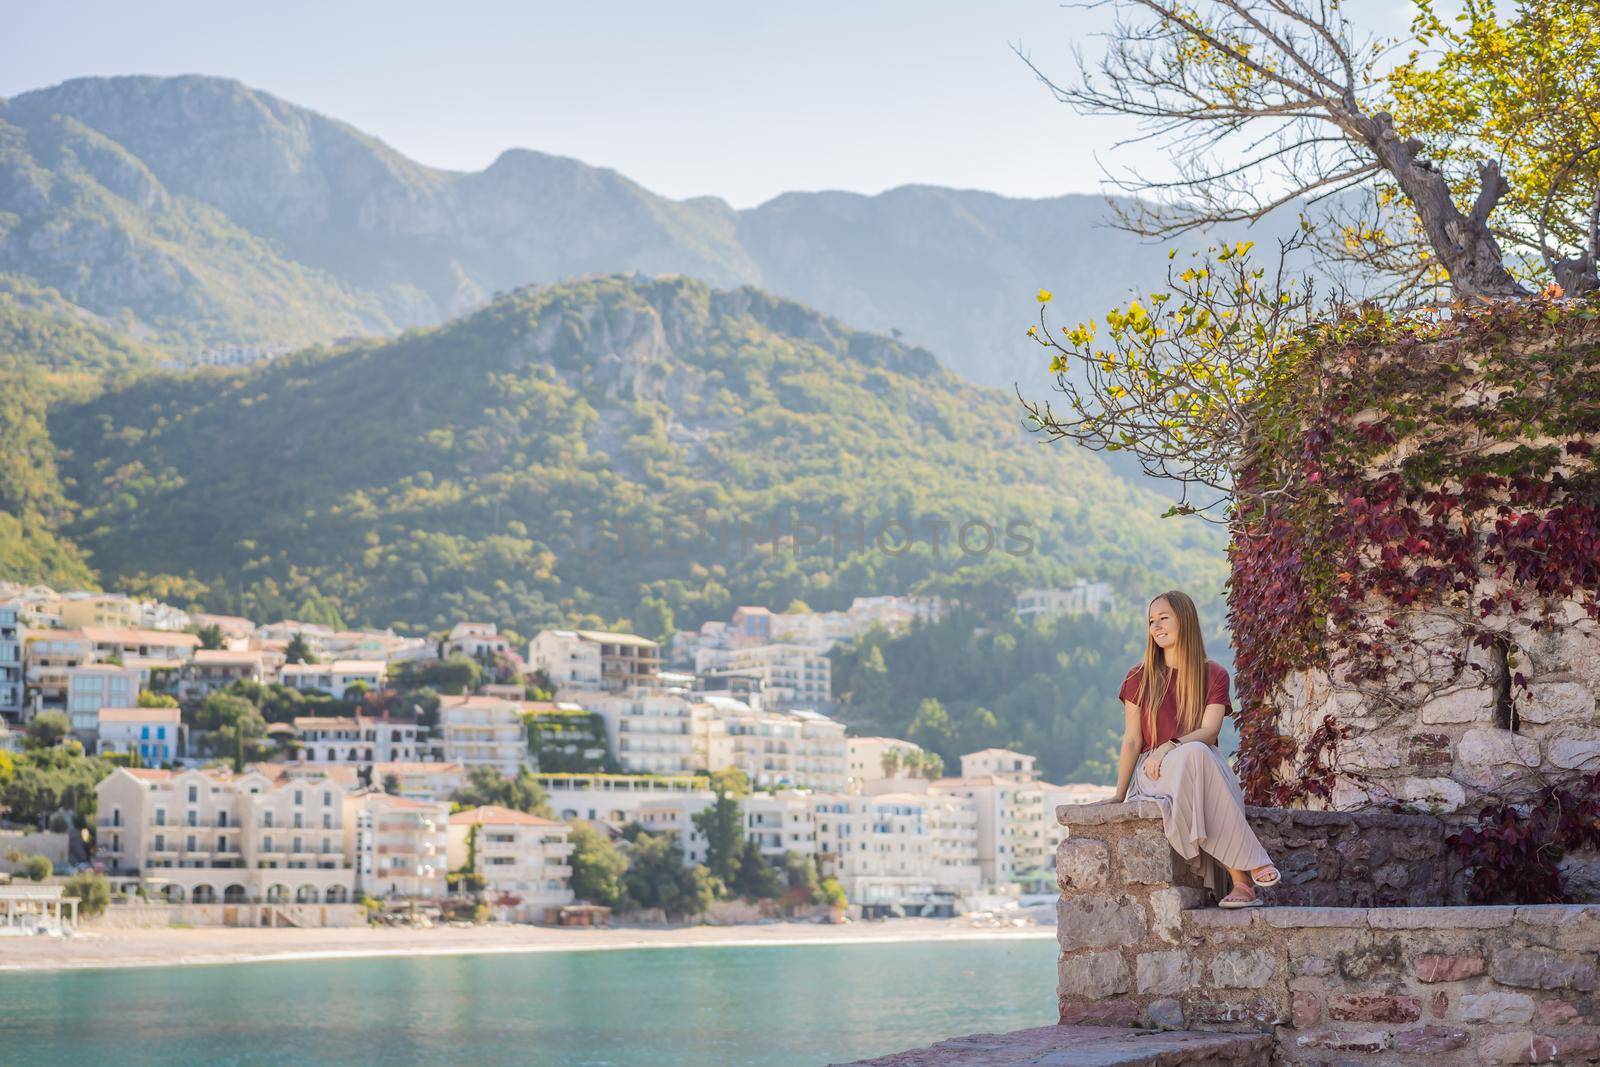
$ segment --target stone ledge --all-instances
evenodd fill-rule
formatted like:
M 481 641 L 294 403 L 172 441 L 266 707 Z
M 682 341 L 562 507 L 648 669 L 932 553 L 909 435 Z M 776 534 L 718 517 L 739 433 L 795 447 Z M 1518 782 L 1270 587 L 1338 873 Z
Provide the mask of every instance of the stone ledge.
M 1114 803 L 1074 804 L 1058 805 L 1056 811 L 1058 824 L 1065 826 L 1094 826 L 1112 823 L 1162 819 L 1160 808 L 1153 800 L 1141 799 L 1137 801 Z
M 1268 1062 L 1273 1045 L 1271 1035 L 1142 1030 L 1120 1027 L 1053 1025 L 1005 1033 L 982 1033 L 953 1038 L 931 1046 L 830 1067 L 1013 1067 L 1177 1067 L 1205 1065 L 1251 1067 Z
M 1321 907 L 1264 907 L 1232 910 L 1201 908 L 1182 912 L 1184 920 L 1201 930 L 1238 928 L 1258 924 L 1279 929 L 1331 927 L 1358 927 L 1399 930 L 1452 930 L 1509 928 L 1515 921 L 1524 925 L 1561 927 L 1588 921 L 1600 925 L 1600 904 L 1553 904 L 1549 905 L 1471 905 L 1451 907 L 1399 907 L 1359 908 Z

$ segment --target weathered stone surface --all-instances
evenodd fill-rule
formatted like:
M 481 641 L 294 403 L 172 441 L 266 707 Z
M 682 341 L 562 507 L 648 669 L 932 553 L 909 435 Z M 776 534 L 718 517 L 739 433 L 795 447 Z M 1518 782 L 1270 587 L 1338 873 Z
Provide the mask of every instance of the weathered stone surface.
M 1291 954 L 1290 959 L 1291 973 L 1296 976 L 1323 977 L 1333 974 L 1336 966 L 1333 961 L 1321 956 L 1302 956 Z
M 1485 961 L 1481 955 L 1462 955 L 1424 953 L 1411 956 L 1413 971 L 1419 980 L 1426 983 L 1449 982 L 1458 981 L 1485 973 Z
M 1170 843 L 1157 827 L 1152 830 L 1145 830 L 1126 836 L 1116 844 L 1122 878 L 1128 882 L 1159 885 L 1170 885 L 1181 877 L 1181 872 L 1186 865 L 1172 850 Z
M 1076 892 L 1100 888 L 1106 884 L 1110 868 L 1110 849 L 1104 841 L 1090 838 L 1069 837 L 1061 842 L 1056 851 L 1056 870 L 1058 887 L 1064 892 Z
M 1300 1034 L 1296 1038 L 1296 1044 L 1301 1047 L 1322 1048 L 1334 1050 L 1373 1053 L 1383 1051 L 1388 1045 L 1390 1036 L 1386 1030 L 1347 1030 L 1319 1029 Z
M 1160 807 L 1153 801 L 1141 799 L 1128 802 L 1085 805 L 1079 804 L 1065 804 L 1057 806 L 1057 819 L 1059 824 L 1071 828 L 1152 820 L 1159 823 L 1161 819 Z
M 1450 778 L 1438 777 L 1404 777 L 1387 782 L 1396 801 L 1446 812 L 1458 810 L 1465 802 L 1466 794 L 1462 785 Z
M 1328 999 L 1328 1015 L 1333 1020 L 1400 1023 L 1419 1021 L 1422 1016 L 1421 1002 L 1418 997 L 1370 994 L 1336 993 Z
M 1212 960 L 1210 971 L 1213 984 L 1221 988 L 1259 989 L 1265 986 L 1278 971 L 1273 951 L 1263 948 L 1219 952 Z
M 1543 1000 L 1538 1004 L 1537 1013 L 1540 1022 L 1546 1025 L 1563 1025 L 1578 1019 L 1580 1013 L 1576 1006 L 1568 1002 L 1560 1000 Z
M 1291 1022 L 1294 1027 L 1303 1029 L 1313 1025 L 1321 1020 L 1323 1009 L 1322 999 L 1315 993 L 1308 990 L 1300 990 L 1292 993 L 1291 1010 Z
M 1562 727 L 1560 734 L 1544 739 L 1544 759 L 1557 768 L 1588 771 L 1600 770 L 1600 728 Z
M 1204 906 L 1209 897 L 1204 890 L 1186 886 L 1177 886 L 1158 889 L 1151 893 L 1148 900 L 1151 913 L 1151 928 L 1153 933 L 1164 941 L 1175 943 L 1181 939 L 1183 912 Z
M 1145 1017 L 1151 1026 L 1175 1029 L 1181 1029 L 1185 1024 L 1181 1003 L 1175 998 L 1166 997 L 1152 1001 L 1146 1006 Z
M 1404 949 L 1399 938 L 1389 937 L 1358 945 L 1353 949 L 1339 952 L 1336 957 L 1340 974 L 1347 979 L 1363 982 L 1397 979 L 1404 973 Z
M 1453 690 L 1430 699 L 1421 706 L 1420 717 L 1422 723 L 1430 725 L 1493 721 L 1494 692 L 1486 687 Z
M 1184 1031 L 1149 1032 L 1109 1026 L 1051 1025 L 1004 1033 L 977 1033 L 948 1039 L 932 1045 L 833 1067 L 1041 1067 L 1046 1064 L 1056 1067 L 1175 1067 L 1180 1064 L 1204 1064 L 1216 1067 L 1259 1067 L 1269 1061 L 1272 1051 L 1271 1035 L 1204 1033 Z
M 1136 960 L 1136 989 L 1141 994 L 1176 994 L 1186 992 L 1199 980 L 1201 973 L 1199 962 L 1192 953 L 1180 950 L 1141 953 Z
M 1448 734 L 1436 733 L 1421 733 L 1412 735 L 1409 739 L 1406 757 L 1406 765 L 1414 770 L 1425 773 L 1437 773 L 1442 768 L 1448 768 L 1452 762 L 1450 738 Z
M 1120 951 L 1105 951 L 1062 956 L 1058 964 L 1058 993 L 1065 996 L 1096 999 L 1129 992 L 1129 973 Z
M 1291 907 L 1268 907 L 1262 910 L 1262 919 L 1269 927 L 1284 928 L 1364 927 L 1369 924 L 1368 910 L 1364 908 L 1314 907 Z
M 1511 1032 L 1485 1035 L 1480 1039 L 1478 1050 L 1480 1062 L 1488 1064 L 1541 1063 L 1555 1062 L 1556 1042 L 1552 1039 L 1526 1031 Z
M 1393 738 L 1377 735 L 1367 735 L 1354 738 L 1341 745 L 1339 749 L 1339 761 L 1342 766 L 1361 771 L 1385 770 L 1398 768 L 1402 761 L 1402 753 Z
M 1368 924 L 1375 929 L 1483 929 L 1509 926 L 1519 913 L 1516 905 L 1476 905 L 1459 907 L 1378 908 L 1368 912 Z
M 1502 1024 L 1528 1023 L 1533 1016 L 1534 1004 L 1533 998 L 1525 994 L 1500 991 L 1491 991 L 1480 993 L 1464 993 L 1457 998 L 1456 1013 L 1458 1019 L 1465 1022 L 1478 1022 Z
M 1592 954 L 1579 958 L 1543 949 L 1528 949 L 1495 951 L 1491 968 L 1491 976 L 1499 984 L 1526 988 L 1592 990 L 1600 986 L 1600 967 Z
M 1393 1046 L 1396 1051 L 1407 1053 L 1437 1053 L 1457 1050 L 1467 1046 L 1470 1039 L 1466 1031 L 1454 1028 L 1429 1024 L 1418 1028 L 1394 1033 Z
M 1482 790 L 1491 791 L 1529 775 L 1536 774 L 1540 765 L 1540 742 L 1535 738 L 1492 727 L 1474 727 L 1464 733 L 1456 747 L 1456 773 L 1464 781 Z
M 1127 996 L 1097 1000 L 1080 1000 L 1064 997 L 1060 1000 L 1059 1023 L 1066 1025 L 1077 1025 L 1132 1026 L 1138 1021 L 1140 1010 L 1137 1002 Z
M 1069 898 L 1064 897 L 1057 903 L 1057 938 L 1063 952 L 1086 948 L 1102 948 L 1134 944 L 1147 937 L 1147 922 L 1143 906 L 1129 895 L 1113 896 L 1104 894 L 1079 894 Z
M 1264 1026 L 1280 1025 L 1289 1021 L 1289 1012 L 1286 1004 L 1282 1006 L 1274 999 L 1260 995 L 1223 999 L 1187 999 L 1186 1004 L 1186 1015 L 1192 1025 L 1235 1023 L 1247 1023 Z
M 1594 719 L 1596 715 L 1596 696 L 1583 683 L 1571 681 L 1532 682 L 1528 695 L 1519 703 L 1518 713 L 1523 723 L 1544 724 L 1556 721 L 1581 722 Z
M 1600 853 L 1593 850 L 1580 850 L 1566 855 L 1558 864 L 1562 885 L 1569 900 L 1600 903 Z

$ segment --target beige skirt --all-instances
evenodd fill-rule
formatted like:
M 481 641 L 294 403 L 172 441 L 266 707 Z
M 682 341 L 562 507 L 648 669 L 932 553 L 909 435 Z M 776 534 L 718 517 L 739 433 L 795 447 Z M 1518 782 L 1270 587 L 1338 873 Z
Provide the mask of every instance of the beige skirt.
M 1126 799 L 1144 798 L 1154 801 L 1161 808 L 1165 833 L 1174 851 L 1187 862 L 1208 888 L 1222 896 L 1233 886 L 1229 868 L 1249 871 L 1272 862 L 1245 817 L 1243 792 L 1239 781 L 1215 747 L 1194 740 L 1176 746 L 1162 761 L 1160 779 L 1152 780 L 1143 771 L 1148 752 L 1141 753 L 1135 765 Z

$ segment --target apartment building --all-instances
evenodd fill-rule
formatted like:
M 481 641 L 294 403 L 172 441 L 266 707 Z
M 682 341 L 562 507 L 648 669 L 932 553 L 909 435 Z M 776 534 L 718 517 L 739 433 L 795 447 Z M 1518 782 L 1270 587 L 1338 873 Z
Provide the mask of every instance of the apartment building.
M 528 752 L 527 735 L 520 702 L 503 698 L 470 695 L 443 697 L 439 712 L 439 727 L 444 761 L 461 764 L 468 772 L 479 766 L 491 767 L 507 777 L 514 776 L 526 760 Z
M 349 689 L 358 684 L 368 691 L 382 689 L 386 681 L 387 665 L 383 660 L 345 660 L 311 664 L 285 664 L 279 671 L 279 683 L 302 692 L 318 691 L 342 699 Z
M 58 625 L 68 628 L 104 628 L 126 630 L 182 631 L 194 621 L 188 613 L 161 602 L 139 600 L 120 594 L 79 591 L 62 595 L 55 609 Z
M 686 864 L 706 863 L 707 859 L 707 839 L 694 822 L 694 817 L 714 803 L 714 796 L 708 791 L 700 793 L 659 796 L 645 800 L 639 804 L 635 820 L 648 832 L 655 834 L 673 834 L 680 848 Z
M 529 669 L 543 671 L 555 687 L 559 699 L 573 699 L 564 690 L 602 690 L 619 693 L 638 687 L 657 687 L 662 663 L 661 649 L 657 642 L 635 635 L 583 630 L 546 630 L 539 633 L 529 644 Z
M 446 656 L 457 654 L 480 660 L 488 660 L 511 651 L 508 639 L 498 634 L 497 626 L 493 623 L 475 622 L 457 622 L 443 643 L 443 651 Z
M 844 725 L 809 709 L 790 713 L 754 711 L 741 701 L 708 695 L 694 706 L 692 725 L 697 767 L 708 772 L 732 766 L 744 772 L 756 788 L 804 787 L 826 792 L 843 792 L 846 784 L 846 743 Z
M 465 782 L 466 772 L 461 763 L 443 762 L 392 761 L 373 764 L 372 783 L 396 795 L 415 800 L 426 801 L 448 800 Z M 389 784 L 397 787 L 390 791 Z
M 134 659 L 183 662 L 189 660 L 199 650 L 200 640 L 195 634 L 147 629 L 121 629 L 87 625 L 80 630 L 90 644 L 92 659 L 98 663 L 113 659 L 129 660 Z
M 414 762 L 418 759 L 419 743 L 426 731 L 413 720 L 395 720 L 357 715 L 345 717 L 296 717 L 292 723 L 294 736 L 300 744 L 299 759 L 308 764 L 343 764 L 366 765 L 394 762 Z
M 0 722 L 21 723 L 24 704 L 24 663 L 22 651 L 26 636 L 21 613 L 15 604 L 3 603 L 0 607 Z
M 25 635 L 23 651 L 25 690 L 24 705 L 31 705 L 25 713 L 25 718 L 30 717 L 37 711 L 65 711 L 67 706 L 69 670 L 93 662 L 93 645 L 82 630 L 30 630 Z
M 97 853 L 114 875 L 138 876 L 151 894 L 176 903 L 341 903 L 350 901 L 354 887 L 353 866 L 345 851 L 344 801 L 349 788 L 331 777 L 287 777 L 280 768 L 252 766 L 241 775 L 221 770 L 162 770 L 119 768 L 98 784 Z
M 1068 614 L 1095 614 L 1114 602 L 1114 593 L 1109 583 L 1080 581 L 1067 588 L 1042 588 L 1024 589 L 1017 595 L 1015 609 L 1017 616 L 1025 621 Z
M 732 674 L 749 676 L 759 680 L 763 706 L 780 709 L 798 707 L 825 708 L 831 705 L 831 664 L 827 657 L 805 646 L 790 644 L 767 644 L 725 649 L 702 648 L 696 654 L 696 673 L 705 675 Z
M 631 821 L 639 820 L 640 807 L 647 801 L 680 796 L 710 796 L 708 778 L 695 774 L 646 776 L 626 774 L 582 773 L 539 773 L 534 780 L 548 794 L 550 806 L 563 821 L 604 822 L 619 828 Z
M 362 789 L 345 797 L 345 850 L 354 861 L 355 890 L 376 898 L 436 898 L 446 895 L 449 845 L 449 802 L 393 796 L 373 789 Z
M 137 754 L 143 766 L 150 767 L 173 763 L 183 752 L 181 715 L 177 707 L 101 707 L 98 713 L 98 732 L 97 754 L 126 753 Z
M 762 854 L 774 861 L 780 861 L 785 853 L 792 851 L 813 856 L 818 850 L 818 839 L 811 792 L 785 789 L 766 793 L 757 791 L 742 798 L 740 803 L 746 840 L 754 840 Z
M 694 733 L 695 706 L 685 696 L 657 688 L 636 687 L 624 692 L 600 691 L 563 693 L 563 697 L 595 712 L 605 723 L 613 756 L 624 771 L 633 773 L 686 774 L 697 769 Z
M 65 709 L 71 720 L 74 734 L 85 740 L 98 738 L 101 708 L 128 708 L 136 705 L 140 686 L 140 672 L 136 669 L 104 663 L 90 663 L 65 669 L 67 696 Z
M 968 778 L 989 775 L 1010 777 L 1026 780 L 1037 779 L 1036 757 L 1006 749 L 990 748 L 961 755 L 961 777 Z
M 202 701 L 212 693 L 226 689 L 236 681 L 245 680 L 261 683 L 271 680 L 268 653 L 263 650 L 240 651 L 198 649 L 183 667 L 180 675 L 179 688 L 180 699 L 192 702 Z
M 485 880 L 485 897 L 502 918 L 542 921 L 544 907 L 572 903 L 570 855 L 573 847 L 568 840 L 570 825 L 498 806 L 487 805 L 458 812 L 449 816 L 449 868 L 458 870 L 470 864 Z
M 1012 865 L 1017 880 L 1033 880 L 1045 884 L 1053 882 L 1056 850 L 1066 833 L 1057 820 L 1057 806 L 1090 803 L 1111 798 L 1114 793 L 1113 787 L 1087 784 L 1055 785 L 1036 781 L 1019 786 L 1012 794 L 1006 829 Z
M 886 778 L 884 767 L 886 753 L 893 752 L 903 764 L 907 757 L 921 757 L 925 751 L 914 743 L 900 739 L 876 736 L 850 738 L 846 740 L 847 773 L 850 792 L 862 792 L 865 784 Z
M 814 794 L 812 798 L 820 871 L 839 880 L 851 902 L 868 910 L 897 906 L 912 911 L 952 908 L 954 889 L 940 885 L 941 868 L 937 862 L 933 829 L 937 799 L 928 794 L 908 793 L 874 795 Z

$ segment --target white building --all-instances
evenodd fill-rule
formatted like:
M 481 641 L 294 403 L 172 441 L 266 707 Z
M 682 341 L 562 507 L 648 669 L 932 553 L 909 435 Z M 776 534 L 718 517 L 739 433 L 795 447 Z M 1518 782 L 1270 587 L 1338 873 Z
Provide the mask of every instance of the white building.
M 696 656 L 695 673 L 705 675 L 732 674 L 752 677 L 759 680 L 763 706 L 778 708 L 805 707 L 827 707 L 831 705 L 831 664 L 827 657 L 805 646 L 792 644 L 766 644 L 726 649 L 701 649 Z
M 694 705 L 693 729 L 697 768 L 710 772 L 732 766 L 744 772 L 756 789 L 803 787 L 825 792 L 841 792 L 846 785 L 846 743 L 844 725 L 813 711 L 779 712 L 754 711 L 742 702 L 731 698 L 708 696 Z
M 469 773 L 476 766 L 490 767 L 511 778 L 528 759 L 528 740 L 520 702 L 501 698 L 468 695 L 442 698 L 439 712 L 439 733 L 442 739 L 444 761 L 461 764 Z
M 838 879 L 851 903 L 870 911 L 897 906 L 911 913 L 952 912 L 958 895 L 971 890 L 981 878 L 961 802 L 929 792 L 887 792 L 878 794 L 815 794 L 812 799 L 821 873 Z
M 989 748 L 960 756 L 961 776 L 967 778 L 989 775 L 1004 776 L 1028 780 L 1037 779 L 1036 760 L 1033 756 L 1007 749 Z
M 636 819 L 646 831 L 655 834 L 669 833 L 674 835 L 687 864 L 705 863 L 707 859 L 707 841 L 694 823 L 693 818 L 714 802 L 714 796 L 708 792 L 703 793 L 661 796 L 645 800 L 639 804 Z
M 1016 613 L 1023 621 L 1069 614 L 1096 614 L 1114 601 L 1114 593 L 1109 583 L 1081 580 L 1067 588 L 1038 588 L 1021 590 L 1016 599 Z
M 550 806 L 565 821 L 605 822 L 619 829 L 631 821 L 641 821 L 639 814 L 644 804 L 649 801 L 680 796 L 710 796 L 707 777 L 689 774 L 668 776 L 590 773 L 544 773 L 536 775 L 535 781 L 548 795 Z
M 344 802 L 348 788 L 331 777 L 277 778 L 278 768 L 249 767 L 240 775 L 218 770 L 158 770 L 119 768 L 98 784 L 97 851 L 113 874 L 138 875 L 154 894 L 176 903 L 344 903 L 352 899 L 353 868 L 344 846 Z
M 67 686 L 66 710 L 71 720 L 74 733 L 83 738 L 91 739 L 98 736 L 100 709 L 105 708 L 127 708 L 137 705 L 140 677 L 137 669 L 102 663 L 94 663 L 70 668 L 65 671 Z
M 510 651 L 509 641 L 499 634 L 495 624 L 479 622 L 459 622 L 452 629 L 442 645 L 445 655 L 459 654 L 475 659 L 491 659 L 496 656 Z
M 846 738 L 847 769 L 850 791 L 861 792 L 866 784 L 888 778 L 884 771 L 884 756 L 890 752 L 895 753 L 902 763 L 909 757 L 921 757 L 925 752 L 920 746 L 906 740 L 877 736 Z
M 98 753 L 136 753 L 144 766 L 151 767 L 173 763 L 182 752 L 181 735 L 183 728 L 179 709 L 175 707 L 102 707 L 98 713 Z
M 212 693 L 225 689 L 237 681 L 245 680 L 261 683 L 269 681 L 269 662 L 267 653 L 259 650 L 251 651 L 213 650 L 199 649 L 183 667 L 179 687 L 180 698 L 187 701 L 201 701 Z
M 1008 850 L 1015 876 L 1020 879 L 1030 875 L 1047 884 L 1054 881 L 1055 851 L 1065 836 L 1065 828 L 1058 823 L 1056 812 L 1058 806 L 1089 803 L 1108 799 L 1114 795 L 1114 787 L 1085 784 L 1055 785 L 1036 781 L 1018 787 L 1012 794 L 1007 819 Z
M 441 762 L 392 761 L 374 763 L 372 781 L 375 786 L 385 787 L 391 778 L 398 787 L 394 794 L 410 799 L 425 801 L 447 800 L 465 784 L 466 770 L 460 763 Z
M 682 695 L 654 688 L 635 687 L 624 692 L 594 691 L 562 691 L 562 697 L 596 713 L 604 720 L 613 755 L 624 770 L 631 773 L 686 774 L 697 769 L 694 733 L 694 705 Z
M 335 660 L 328 663 L 306 664 L 285 664 L 279 671 L 279 683 L 302 692 L 317 691 L 342 699 L 348 690 L 358 683 L 370 691 L 384 688 L 387 666 L 383 660 Z
M 418 759 L 420 738 L 425 731 L 414 721 L 371 717 L 357 715 L 346 717 L 296 717 L 292 724 L 295 737 L 300 743 L 300 761 L 311 764 L 344 764 L 365 765 L 394 762 L 413 762 Z
M 635 635 L 583 630 L 544 630 L 529 643 L 528 666 L 530 670 L 543 671 L 550 680 L 559 699 L 572 699 L 565 691 L 572 690 L 623 692 L 636 687 L 652 688 L 658 685 L 662 661 L 660 648 L 657 642 Z
M 0 720 L 20 725 L 24 704 L 24 670 L 22 650 L 26 636 L 16 604 L 0 603 Z
M 443 801 L 425 801 L 364 789 L 345 797 L 346 850 L 354 862 L 355 889 L 375 898 L 438 898 L 447 892 L 449 804 Z
M 525 921 L 542 921 L 544 908 L 572 902 L 570 855 L 573 847 L 568 840 L 570 825 L 498 806 L 482 806 L 449 815 L 449 868 L 459 870 L 473 860 L 476 872 L 485 877 L 485 896 L 502 918 L 519 918 Z
M 780 861 L 785 853 L 792 851 L 807 855 L 815 855 L 818 851 L 818 839 L 811 792 L 785 789 L 772 792 L 755 792 L 741 798 L 740 805 L 744 821 L 745 839 L 755 841 L 762 854 L 772 861 Z

